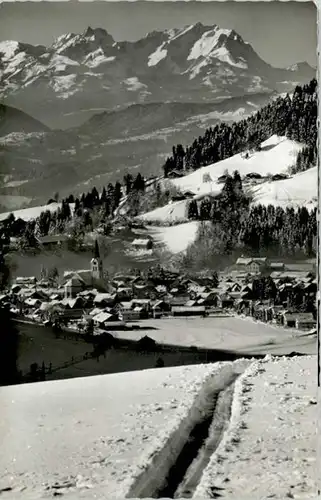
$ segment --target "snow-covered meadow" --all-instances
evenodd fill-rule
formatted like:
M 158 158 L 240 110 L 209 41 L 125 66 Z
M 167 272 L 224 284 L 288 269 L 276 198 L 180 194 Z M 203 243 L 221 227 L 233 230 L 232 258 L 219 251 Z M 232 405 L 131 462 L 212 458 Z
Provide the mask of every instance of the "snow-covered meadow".
M 151 370 L 0 388 L 2 406 L 0 431 L 2 444 L 0 488 L 4 499 L 41 498 L 59 494 L 68 499 L 157 498 L 165 483 L 169 479 L 186 443 L 198 439 L 194 428 L 208 413 L 213 398 L 218 397 L 205 442 L 200 443 L 186 470 L 176 470 L 182 477 L 174 498 L 179 498 L 179 492 L 190 486 L 192 498 L 213 498 L 216 493 L 228 499 L 249 498 L 256 500 L 270 498 L 314 498 L 317 486 L 316 451 L 316 379 L 317 363 L 316 356 L 288 358 L 266 358 L 259 361 L 250 360 Z
M 294 351 L 306 354 L 316 354 L 317 350 L 316 339 L 316 333 L 302 332 L 297 330 L 255 321 L 251 318 L 230 316 L 224 317 L 217 316 L 202 318 L 174 318 L 150 319 L 144 322 L 144 332 L 139 330 L 115 332 L 112 334 L 120 338 L 138 340 L 146 335 L 160 344 L 203 348 L 207 349 L 228 350 L 240 353 L 261 354 L 289 354 Z
M 13 212 L 5 212 L 0 214 L 0 221 L 4 220 L 12 213 L 16 219 L 20 218 L 26 221 L 29 221 L 35 219 L 40 216 L 41 212 L 49 211 L 53 213 L 58 211 L 57 210 L 61 207 L 61 203 L 52 203 L 47 205 L 31 207 L 18 210 L 14 210 Z M 69 204 L 72 212 L 74 208 L 74 204 Z
M 261 150 L 250 154 L 248 159 L 242 154 L 237 154 L 225 160 L 201 168 L 183 177 L 169 181 L 182 191 L 189 191 L 194 193 L 194 199 L 200 199 L 204 196 L 218 194 L 222 188 L 222 184 L 217 180 L 227 172 L 231 175 L 237 169 L 242 177 L 251 173 L 256 173 L 262 176 L 281 174 L 287 174 L 289 169 L 295 162 L 297 153 L 302 149 L 302 145 L 286 138 L 274 135 L 261 144 Z M 313 209 L 317 203 L 317 166 L 306 171 L 294 175 L 284 180 L 270 180 L 264 179 L 258 184 L 244 184 L 244 186 L 252 195 L 254 204 L 272 205 L 284 207 L 289 206 L 295 207 L 304 206 L 309 209 Z M 145 222 L 157 222 L 166 224 L 171 223 L 179 224 L 187 221 L 189 199 L 170 203 L 167 205 L 141 215 L 139 219 Z M 187 238 L 191 243 L 197 234 L 190 225 L 191 232 Z
M 176 186 L 183 190 L 190 190 L 196 194 L 202 194 L 222 189 L 217 184 L 217 180 L 220 176 L 224 175 L 226 171 L 231 175 L 237 169 L 242 177 L 250 173 L 255 172 L 263 176 L 270 174 L 273 175 L 287 172 L 288 167 L 292 166 L 295 162 L 297 153 L 302 149 L 302 145 L 286 138 L 287 137 L 273 135 L 261 144 L 261 150 L 253 153 L 247 158 L 241 153 L 216 163 L 203 167 L 188 175 L 172 181 Z M 205 173 L 211 177 L 212 181 L 204 183 L 203 180 Z

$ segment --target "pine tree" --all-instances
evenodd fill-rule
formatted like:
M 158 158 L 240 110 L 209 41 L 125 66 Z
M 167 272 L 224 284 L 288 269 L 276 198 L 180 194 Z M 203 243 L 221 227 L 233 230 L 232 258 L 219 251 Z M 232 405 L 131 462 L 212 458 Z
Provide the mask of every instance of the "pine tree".
M 192 199 L 189 204 L 188 207 L 188 218 L 190 219 L 194 219 L 194 220 L 198 219 L 199 215 L 198 214 L 198 208 L 196 200 Z

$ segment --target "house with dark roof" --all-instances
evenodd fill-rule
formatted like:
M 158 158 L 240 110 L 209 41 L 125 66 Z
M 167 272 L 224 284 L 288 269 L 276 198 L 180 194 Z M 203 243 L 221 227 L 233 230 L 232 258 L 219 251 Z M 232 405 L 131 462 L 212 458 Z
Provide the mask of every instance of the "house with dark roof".
M 249 258 L 241 257 L 237 259 L 236 264 L 237 269 L 252 274 L 258 274 L 266 271 L 270 269 L 270 263 L 267 257 L 251 257 Z
M 59 234 L 57 235 L 52 235 L 42 236 L 37 238 L 38 242 L 41 246 L 47 247 L 56 246 L 60 246 L 65 243 L 69 240 L 69 236 L 64 234 Z
M 76 297 L 79 293 L 83 291 L 86 285 L 85 284 L 83 280 L 76 276 L 72 276 L 64 285 L 65 297 L 67 299 L 71 299 Z

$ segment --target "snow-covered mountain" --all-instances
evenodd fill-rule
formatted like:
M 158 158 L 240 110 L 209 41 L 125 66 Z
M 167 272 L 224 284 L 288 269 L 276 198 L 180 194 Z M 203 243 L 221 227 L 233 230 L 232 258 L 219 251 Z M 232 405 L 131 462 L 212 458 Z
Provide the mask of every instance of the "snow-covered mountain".
M 197 23 L 184 28 L 152 32 L 136 42 L 116 42 L 111 35 L 101 28 L 89 28 L 81 34 L 65 34 L 57 38 L 50 47 L 35 46 L 15 41 L 0 42 L 0 93 L 8 102 L 44 121 L 49 125 L 62 127 L 67 119 L 66 114 L 85 110 L 95 112 L 135 103 L 172 101 L 187 102 L 213 101 L 221 98 L 261 92 L 284 91 L 291 90 L 296 84 L 308 81 L 315 75 L 315 70 L 305 63 L 300 63 L 287 69 L 276 69 L 262 60 L 249 43 L 245 41 L 235 31 L 221 28 L 215 25 L 207 26 Z

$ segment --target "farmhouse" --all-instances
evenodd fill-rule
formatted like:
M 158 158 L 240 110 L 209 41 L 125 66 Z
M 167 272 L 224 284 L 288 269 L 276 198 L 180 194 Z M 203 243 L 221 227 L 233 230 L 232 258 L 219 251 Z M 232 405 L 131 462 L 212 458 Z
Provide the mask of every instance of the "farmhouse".
M 172 170 L 172 171 L 168 173 L 167 177 L 170 179 L 174 179 L 183 177 L 184 176 L 184 172 L 183 172 L 176 170 Z
M 93 316 L 93 319 L 94 325 L 98 326 L 102 328 L 114 327 L 119 325 L 119 327 L 121 323 L 119 320 L 118 316 L 115 315 L 107 312 L 101 312 L 95 316 Z
M 77 297 L 78 294 L 83 291 L 85 287 L 85 283 L 81 280 L 75 276 L 74 276 L 66 282 L 64 286 L 65 296 L 66 299 Z
M 247 258 L 241 257 L 237 259 L 236 264 L 237 268 L 243 271 L 243 272 L 247 272 L 251 274 L 258 274 L 265 271 L 270 267 L 268 259 L 266 257 L 262 258 L 253 258 L 255 257 Z
M 301 313 L 297 315 L 296 322 L 296 328 L 302 330 L 315 328 L 316 324 L 316 322 L 313 317 L 312 313 Z
M 149 238 L 147 239 L 135 239 L 132 243 L 132 247 L 138 250 L 151 250 L 153 247 L 153 241 Z
M 50 235 L 39 237 L 38 236 L 38 240 L 39 244 L 45 247 L 61 246 L 62 244 L 67 242 L 69 238 L 68 235 L 60 234 L 62 235 Z
M 244 180 L 249 180 L 256 179 L 254 180 L 262 179 L 262 175 L 258 173 L 254 172 L 250 172 L 252 173 L 249 173 L 245 175 Z

